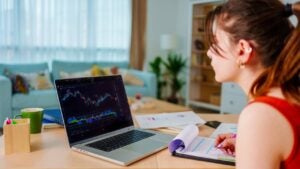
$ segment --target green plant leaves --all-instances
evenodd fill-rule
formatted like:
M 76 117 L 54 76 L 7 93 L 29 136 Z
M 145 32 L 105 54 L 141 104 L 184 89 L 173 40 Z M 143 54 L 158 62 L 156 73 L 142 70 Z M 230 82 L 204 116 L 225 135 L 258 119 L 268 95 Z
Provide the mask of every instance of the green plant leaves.
M 185 68 L 187 59 L 184 59 L 181 54 L 178 54 L 170 52 L 171 53 L 168 53 L 167 59 L 166 61 L 162 61 L 164 66 L 166 67 L 166 68 L 167 74 L 168 72 L 171 76 L 175 77 L 178 76 L 179 73 Z
M 173 98 L 176 97 L 177 92 L 181 90 L 181 89 L 185 83 L 185 79 L 180 79 L 179 75 L 183 72 L 186 66 L 187 59 L 182 57 L 182 55 L 173 52 L 169 52 L 165 61 L 163 60 L 161 56 L 156 56 L 156 57 L 153 61 L 149 63 L 151 71 L 156 74 L 157 80 L 158 92 L 156 97 L 161 98 L 161 88 L 166 85 L 169 81 L 169 84 L 172 90 L 171 92 L 171 96 L 169 96 Z M 167 81 L 162 80 L 161 77 L 164 74 L 170 79 Z M 161 65 L 163 65 L 165 69 L 166 72 L 162 72 L 162 68 Z

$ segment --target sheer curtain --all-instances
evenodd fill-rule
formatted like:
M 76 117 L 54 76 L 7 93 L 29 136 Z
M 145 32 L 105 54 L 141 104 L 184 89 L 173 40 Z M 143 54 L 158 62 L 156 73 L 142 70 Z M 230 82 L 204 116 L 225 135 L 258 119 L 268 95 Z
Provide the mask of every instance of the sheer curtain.
M 106 61 L 129 61 L 131 29 L 131 0 L 0 0 L 0 62 L 9 63 L 26 63 L 41 62 L 45 61 L 49 62 L 54 59 L 65 60 L 74 60 L 78 61 L 82 60 L 89 61 L 101 60 Z

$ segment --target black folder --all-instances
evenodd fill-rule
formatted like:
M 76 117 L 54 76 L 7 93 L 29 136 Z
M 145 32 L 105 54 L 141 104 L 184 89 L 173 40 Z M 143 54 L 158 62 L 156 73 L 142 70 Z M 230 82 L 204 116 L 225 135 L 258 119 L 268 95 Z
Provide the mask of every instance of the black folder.
M 177 153 L 175 150 L 172 154 L 173 156 L 177 156 L 178 157 L 191 159 L 196 160 L 209 162 L 221 164 L 235 166 L 235 162 L 234 161 L 219 159 L 208 158 L 204 157 L 194 156 L 186 154 Z

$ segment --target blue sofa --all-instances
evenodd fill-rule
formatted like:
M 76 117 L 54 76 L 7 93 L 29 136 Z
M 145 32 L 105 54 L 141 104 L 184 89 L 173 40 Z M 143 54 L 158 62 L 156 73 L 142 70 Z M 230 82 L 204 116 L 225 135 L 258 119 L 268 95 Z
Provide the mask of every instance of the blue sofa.
M 0 64 L 0 125 L 1 127 L 6 117 L 12 117 L 19 113 L 21 108 L 30 107 L 55 108 L 59 107 L 55 89 L 39 90 L 30 90 L 28 94 L 16 93 L 12 95 L 12 83 L 8 77 L 4 76 L 4 69 L 8 69 L 15 73 L 23 72 L 24 73 L 38 72 L 40 71 L 49 70 L 48 63 L 39 63 L 37 64 Z M 51 70 L 50 75 L 53 81 L 60 78 L 60 72 L 62 71 L 70 73 L 75 72 L 83 71 L 89 69 L 95 65 L 102 67 L 110 67 L 115 66 L 126 69 L 129 67 L 127 62 L 80 62 L 58 61 L 53 61 L 51 65 Z M 156 85 L 156 78 L 154 74 L 149 72 L 144 72 L 132 69 L 128 69 L 128 72 L 143 81 L 144 85 L 142 86 L 125 85 L 126 92 L 128 96 L 134 96 L 136 93 L 140 93 L 144 96 L 155 97 L 157 88 Z

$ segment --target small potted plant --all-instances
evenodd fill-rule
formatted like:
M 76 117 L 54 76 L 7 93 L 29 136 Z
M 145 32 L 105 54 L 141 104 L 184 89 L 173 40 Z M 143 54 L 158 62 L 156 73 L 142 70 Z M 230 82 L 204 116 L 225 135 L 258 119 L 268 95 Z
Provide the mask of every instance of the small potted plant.
M 166 85 L 166 83 L 162 78 L 162 68 L 161 68 L 163 61 L 161 57 L 160 56 L 156 56 L 156 57 L 153 61 L 149 63 L 151 71 L 156 75 L 157 81 L 157 98 L 160 99 L 161 99 L 162 87 Z
M 183 58 L 181 54 L 178 54 L 170 52 L 171 53 L 168 53 L 167 59 L 166 61 L 162 61 L 164 66 L 165 66 L 167 75 L 170 77 L 169 81 L 171 89 L 171 95 L 166 99 L 170 102 L 174 103 L 178 103 L 179 99 L 178 100 L 177 94 L 181 89 L 185 83 L 184 79 L 180 79 L 179 74 L 183 71 L 186 66 L 186 62 L 187 60 Z

